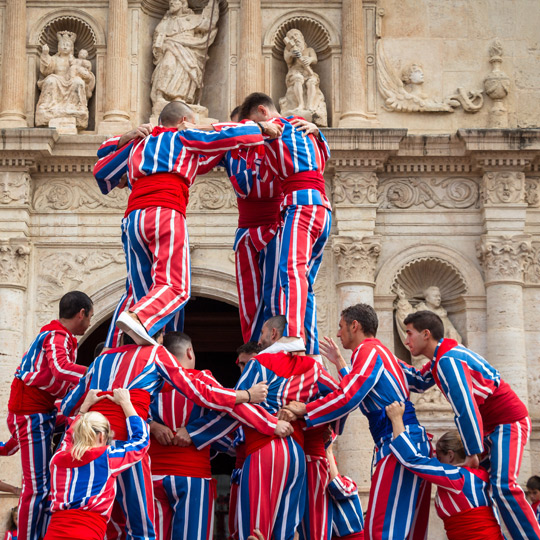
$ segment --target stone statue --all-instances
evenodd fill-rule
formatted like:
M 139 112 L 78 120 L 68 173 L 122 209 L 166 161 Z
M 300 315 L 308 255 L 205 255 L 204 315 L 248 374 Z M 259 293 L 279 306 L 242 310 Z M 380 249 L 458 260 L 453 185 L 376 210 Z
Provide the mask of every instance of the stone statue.
M 197 93 L 202 87 L 204 67 L 207 60 L 207 46 L 213 43 L 217 33 L 217 24 L 219 17 L 219 10 L 217 2 L 210 0 L 200 15 L 195 14 L 193 10 L 189 8 L 187 0 L 170 0 L 169 9 L 162 20 L 155 29 L 153 41 L 153 52 L 155 67 L 151 81 L 152 116 L 157 118 L 164 106 L 172 100 L 181 100 L 191 105 L 196 104 Z
M 282 116 L 297 115 L 320 126 L 327 126 L 327 110 L 324 96 L 319 87 L 320 79 L 311 67 L 317 63 L 317 56 L 314 50 L 306 45 L 304 37 L 301 31 L 297 29 L 292 29 L 287 32 L 285 39 L 284 59 L 289 69 L 285 80 L 287 88 L 286 94 L 279 102 Z
M 402 288 L 398 286 L 396 291 L 398 298 L 396 305 L 396 324 L 401 341 L 405 344 L 406 338 L 406 327 L 403 322 L 406 317 L 411 313 L 423 310 L 431 311 L 438 315 L 442 320 L 444 325 L 444 337 L 456 340 L 461 343 L 462 339 L 449 318 L 447 312 L 441 304 L 441 295 L 439 287 L 435 286 L 429 286 L 423 292 L 424 301 L 419 302 L 414 308 L 407 298 Z
M 53 56 L 49 56 L 49 48 L 46 44 L 42 46 L 42 52 L 40 58 L 40 72 L 42 77 L 37 84 L 41 91 L 36 110 L 35 122 L 36 126 L 64 127 L 63 132 L 77 132 L 77 128 L 84 129 L 88 127 L 88 102 L 95 87 L 95 77 L 91 70 L 91 63 L 87 60 L 88 54 L 86 50 L 80 50 L 78 59 L 74 57 L 74 45 L 77 37 L 75 33 L 67 31 L 57 32 L 58 46 L 58 52 Z M 73 130 L 68 129 L 71 125 Z
M 421 86 L 424 82 L 424 73 L 422 67 L 415 63 L 402 70 L 401 79 L 395 72 L 385 54 L 381 39 L 377 43 L 377 70 L 378 88 L 385 100 L 384 106 L 387 111 L 412 112 L 454 112 L 456 108 L 462 107 L 465 112 L 472 113 L 478 112 L 483 107 L 483 97 L 482 92 L 466 91 L 459 86 L 453 95 L 437 100 L 429 97 L 421 91 Z

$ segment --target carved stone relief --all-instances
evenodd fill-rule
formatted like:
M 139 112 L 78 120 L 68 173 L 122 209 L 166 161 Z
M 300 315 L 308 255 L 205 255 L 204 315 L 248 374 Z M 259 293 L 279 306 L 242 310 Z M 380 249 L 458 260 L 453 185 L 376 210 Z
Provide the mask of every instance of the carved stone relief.
M 530 256 L 526 260 L 524 268 L 524 282 L 531 284 L 540 284 L 540 243 L 536 242 L 533 242 L 531 248 Z
M 125 264 L 124 251 L 116 249 L 107 251 L 103 249 L 98 250 L 89 248 L 85 250 L 71 250 L 57 251 L 40 256 L 38 267 L 38 277 L 37 304 L 40 308 L 37 312 L 37 325 L 43 325 L 56 313 L 57 303 L 67 291 L 80 289 L 87 292 L 87 282 L 91 276 L 95 277 L 96 273 L 105 273 L 110 274 L 114 267 L 122 268 Z
M 540 177 L 528 177 L 525 181 L 525 200 L 528 205 L 536 208 L 540 207 Z
M 236 196 L 230 186 L 228 180 L 224 178 L 206 177 L 200 177 L 190 189 L 190 197 L 188 210 L 227 210 L 236 208 L 237 204 Z
M 328 259 L 330 254 L 326 254 L 326 263 L 323 261 L 315 282 L 314 289 L 317 305 L 317 325 L 319 334 L 319 338 L 323 335 L 329 335 L 330 313 L 331 299 L 328 294 L 329 290 L 328 284 L 331 280 L 330 272 L 331 270 L 328 263 Z
M 456 108 L 462 107 L 465 112 L 472 113 L 478 112 L 483 107 L 483 98 L 482 91 L 468 91 L 459 86 L 455 93 L 442 99 L 435 99 L 421 92 L 421 86 L 424 82 L 424 73 L 422 67 L 415 63 L 410 65 L 403 70 L 400 77 L 385 54 L 382 40 L 378 40 L 376 49 L 377 55 L 377 69 L 378 87 L 381 94 L 385 98 L 384 107 L 387 111 L 410 112 L 454 112 Z
M 373 282 L 374 280 L 377 261 L 381 251 L 380 237 L 366 237 L 359 241 L 353 238 L 336 236 L 333 240 L 332 248 L 338 269 L 338 282 L 347 282 L 345 281 Z
M 419 206 L 430 208 L 436 207 L 465 209 L 479 206 L 479 186 L 473 179 L 456 177 L 444 178 L 427 178 L 409 177 L 407 178 L 391 178 L 382 182 L 379 187 L 379 207 L 383 209 L 396 208 L 404 209 Z
M 488 237 L 484 237 L 477 247 L 477 254 L 483 266 L 486 276 L 486 281 L 503 281 L 507 280 L 518 281 L 523 281 L 524 270 L 531 259 L 532 252 L 532 248 L 529 236 L 517 236 Z
M 28 262 L 30 251 L 27 239 L 2 239 L 0 242 L 0 282 L 4 286 L 12 286 L 26 288 L 27 284 L 28 266 Z
M 333 202 L 337 204 L 344 203 L 351 203 L 355 205 L 365 204 L 376 205 L 378 200 L 377 190 L 378 180 L 376 173 L 339 172 L 334 175 L 333 190 Z
M 23 204 L 27 204 L 28 198 L 30 177 L 27 173 L 11 172 L 0 172 L 0 205 Z
M 525 176 L 523 172 L 511 171 L 503 171 L 501 172 L 489 172 L 484 174 L 483 196 L 484 204 L 501 204 L 524 203 L 526 194 Z
M 102 195 L 94 182 L 89 182 L 83 179 L 56 179 L 50 181 L 46 181 L 38 185 L 33 197 L 33 206 L 36 211 L 44 212 L 88 210 L 99 208 L 110 209 L 114 211 L 126 209 L 129 193 L 129 189 L 115 189 L 106 195 Z
M 493 105 L 489 112 L 489 128 L 503 128 L 508 127 L 508 112 L 503 102 L 508 94 L 510 83 L 510 79 L 500 68 L 502 61 L 503 50 L 501 41 L 496 37 L 489 49 L 490 62 L 492 66 L 492 72 L 484 79 L 484 88 L 486 93 L 493 101 Z

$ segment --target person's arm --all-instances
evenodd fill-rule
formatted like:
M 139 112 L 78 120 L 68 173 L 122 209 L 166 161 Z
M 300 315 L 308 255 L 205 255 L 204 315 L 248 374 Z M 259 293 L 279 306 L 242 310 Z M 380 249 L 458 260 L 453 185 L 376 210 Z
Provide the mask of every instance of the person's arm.
M 403 361 L 398 359 L 398 360 L 405 375 L 410 390 L 416 393 L 422 393 L 432 387 L 435 383 L 430 367 L 431 365 L 431 361 L 428 362 L 419 370 Z
M 9 456 L 13 455 L 18 452 L 19 448 L 20 448 L 18 442 L 12 437 L 6 442 L 0 442 L 0 456 Z
M 483 427 L 482 418 L 474 398 L 472 381 L 468 366 L 457 357 L 444 355 L 437 364 L 437 374 L 440 381 L 441 389 L 448 400 L 455 414 L 455 422 L 463 442 L 467 455 L 472 456 L 483 453 Z
M 81 378 L 76 386 L 66 394 L 61 403 L 60 412 L 66 417 L 71 417 L 78 411 L 88 393 L 93 374 L 93 364 L 86 374 Z
M 56 330 L 52 330 L 45 338 L 43 342 L 43 347 L 47 363 L 53 375 L 58 381 L 67 382 L 75 386 L 85 374 L 87 370 L 86 366 L 79 365 L 71 361 L 68 350 L 69 336 L 64 332 Z
M 305 404 L 305 420 L 309 428 L 334 421 L 347 415 L 357 408 L 368 393 L 376 384 L 384 370 L 383 364 L 379 357 L 375 348 L 362 347 L 358 352 L 350 373 L 343 377 L 337 390 L 320 399 Z
M 11 493 L 16 496 L 20 496 L 21 492 L 21 488 L 7 483 L 2 481 L 0 481 L 0 491 L 8 493 Z
M 387 416 L 391 420 L 393 428 L 393 439 L 390 445 L 390 449 L 394 455 L 403 466 L 421 478 L 459 494 L 463 488 L 465 480 L 460 468 L 452 465 L 441 463 L 437 458 L 426 456 L 418 452 L 417 447 L 410 438 L 405 428 L 403 421 L 403 416 L 405 408 L 403 403 L 395 402 L 386 407 Z

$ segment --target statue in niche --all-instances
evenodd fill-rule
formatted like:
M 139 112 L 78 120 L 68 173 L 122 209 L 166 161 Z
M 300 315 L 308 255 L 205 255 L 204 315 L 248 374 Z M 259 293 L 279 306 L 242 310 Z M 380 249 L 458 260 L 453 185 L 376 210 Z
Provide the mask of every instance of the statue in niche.
M 424 310 L 432 311 L 440 317 L 444 325 L 444 337 L 456 340 L 458 343 L 462 343 L 462 339 L 460 335 L 449 318 L 446 310 L 442 305 L 441 293 L 439 287 L 435 286 L 429 286 L 422 293 L 424 300 L 413 306 L 406 297 L 405 291 L 398 285 L 396 291 L 398 297 L 396 305 L 396 324 L 401 341 L 405 346 L 406 338 L 406 327 L 403 322 L 406 317 L 411 313 Z
M 213 43 L 217 33 L 217 25 L 219 17 L 219 9 L 217 3 L 211 0 L 207 4 L 201 14 L 196 14 L 188 5 L 187 0 L 170 0 L 169 9 L 162 20 L 155 29 L 153 40 L 153 54 L 155 67 L 151 81 L 152 118 L 157 118 L 164 106 L 168 103 L 175 100 L 182 100 L 191 106 L 195 105 L 194 110 L 200 114 L 208 111 L 203 107 L 196 106 L 198 91 L 202 88 L 204 68 L 207 60 L 207 47 Z
M 462 107 L 465 112 L 472 113 L 478 112 L 483 107 L 483 98 L 482 91 L 466 91 L 459 86 L 454 94 L 439 100 L 431 98 L 422 92 L 421 86 L 424 82 L 424 73 L 422 67 L 415 63 L 407 67 L 402 71 L 401 78 L 396 74 L 385 54 L 381 39 L 377 43 L 377 68 L 378 88 L 385 100 L 384 107 L 388 111 L 411 112 L 454 112 L 456 108 Z
M 87 51 L 83 49 L 79 52 L 78 59 L 74 55 L 74 47 L 77 35 L 68 31 L 57 32 L 58 46 L 58 52 L 53 56 L 49 55 L 49 45 L 43 44 L 40 59 L 40 72 L 42 77 L 37 84 L 41 91 L 40 97 L 37 105 L 35 121 L 36 126 L 43 126 L 58 127 L 62 125 L 73 126 L 73 131 L 64 128 L 64 132 L 77 132 L 77 129 L 86 129 L 88 125 L 88 101 L 92 95 L 95 85 L 95 77 L 92 71 L 92 66 L 89 60 Z
M 319 75 L 315 73 L 312 67 L 317 63 L 317 56 L 314 50 L 306 45 L 304 37 L 301 31 L 297 29 L 292 29 L 287 32 L 285 39 L 284 59 L 289 69 L 285 80 L 287 88 L 286 94 L 279 102 L 282 116 L 298 115 L 322 127 L 327 126 L 327 110 L 324 96 L 319 86 L 320 82 Z

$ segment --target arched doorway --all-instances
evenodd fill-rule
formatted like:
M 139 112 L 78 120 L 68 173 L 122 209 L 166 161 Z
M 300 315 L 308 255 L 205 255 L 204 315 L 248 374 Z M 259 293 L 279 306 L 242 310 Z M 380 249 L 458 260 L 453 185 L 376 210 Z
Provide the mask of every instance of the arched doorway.
M 209 369 L 220 383 L 227 387 L 234 387 L 240 374 L 236 364 L 236 348 L 243 343 L 238 310 L 236 306 L 215 299 L 200 296 L 191 298 L 186 307 L 185 320 L 185 332 L 191 337 L 196 355 L 196 369 Z M 225 454 L 218 454 L 212 461 L 212 473 L 218 483 L 218 497 L 216 502 L 215 529 L 214 539 L 218 540 L 227 538 L 228 501 L 230 489 L 230 476 L 234 467 L 235 459 Z M 87 335 L 78 352 L 78 363 L 89 366 L 93 359 L 95 347 L 105 339 L 112 315 L 104 320 Z

